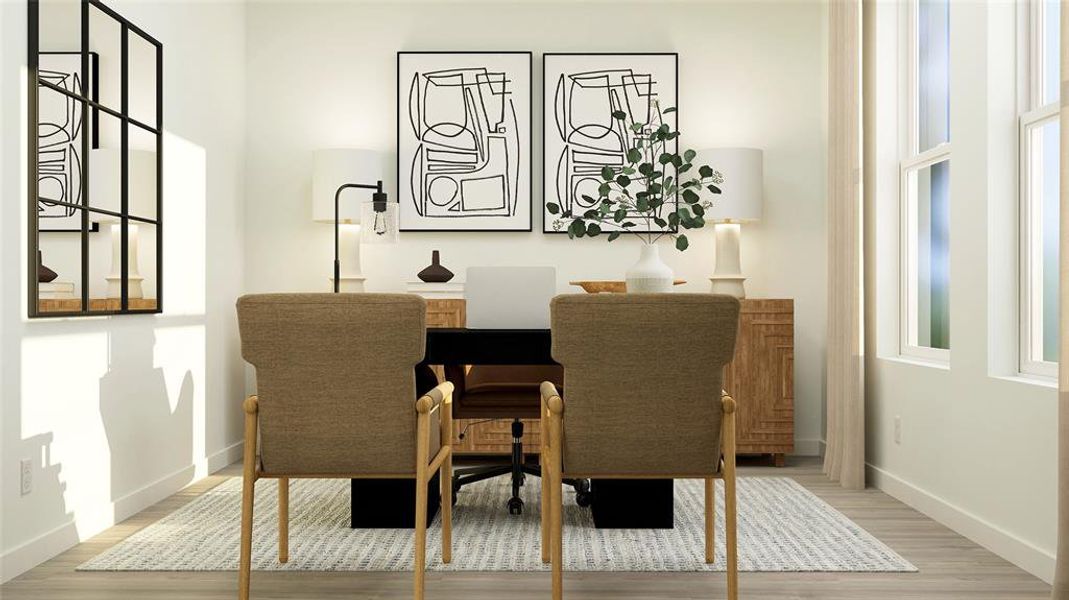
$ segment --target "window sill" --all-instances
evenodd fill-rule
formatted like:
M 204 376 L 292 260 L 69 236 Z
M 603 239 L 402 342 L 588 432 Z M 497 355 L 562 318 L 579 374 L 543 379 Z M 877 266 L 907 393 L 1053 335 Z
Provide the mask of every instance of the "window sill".
M 994 379 L 1015 383 L 1057 390 L 1058 386 L 1057 378 L 1040 375 L 1021 373 L 1015 375 L 1003 376 L 993 376 Z
M 887 356 L 877 357 L 881 360 L 903 364 L 913 366 L 933 368 L 948 371 L 951 369 L 948 361 L 904 355 L 898 355 L 896 356 Z

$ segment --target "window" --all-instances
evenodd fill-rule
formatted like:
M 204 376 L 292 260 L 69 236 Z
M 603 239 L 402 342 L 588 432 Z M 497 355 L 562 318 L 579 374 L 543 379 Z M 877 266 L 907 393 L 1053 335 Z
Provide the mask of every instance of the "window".
M 906 152 L 901 162 L 901 265 L 902 277 L 900 349 L 903 355 L 946 361 L 949 357 L 950 340 L 949 305 L 950 161 L 949 45 L 950 12 L 948 0 L 916 0 L 908 6 L 908 63 Z
M 1059 89 L 1059 34 L 1060 2 L 1056 0 L 1033 0 L 1028 7 L 1028 64 L 1023 77 L 1023 110 L 1020 116 L 1020 225 L 1020 372 L 1035 375 L 1056 376 L 1058 356 L 1059 132 L 1058 111 Z

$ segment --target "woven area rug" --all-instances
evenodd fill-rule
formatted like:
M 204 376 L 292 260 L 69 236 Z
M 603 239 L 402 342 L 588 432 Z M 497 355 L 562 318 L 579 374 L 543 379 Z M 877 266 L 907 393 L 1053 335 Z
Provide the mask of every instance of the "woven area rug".
M 748 477 L 738 480 L 739 569 L 743 571 L 782 572 L 912 572 L 917 568 L 789 477 Z M 257 483 L 253 556 L 254 570 L 366 571 L 411 571 L 413 530 L 393 529 L 349 529 L 350 497 L 348 480 L 291 480 L 290 561 L 286 564 L 277 563 L 277 482 L 265 479 Z M 724 569 L 723 484 L 717 481 L 716 564 L 704 564 L 703 486 L 700 480 L 677 480 L 675 488 L 675 528 L 668 530 L 594 529 L 589 509 L 577 507 L 571 487 L 566 487 L 564 517 L 564 554 L 566 571 L 716 571 Z M 78 567 L 81 571 L 193 571 L 236 570 L 238 562 L 241 480 L 234 477 Z M 428 569 L 448 571 L 546 571 L 540 559 L 539 478 L 530 476 L 521 491 L 526 505 L 523 516 L 510 516 L 504 506 L 511 492 L 507 478 L 498 478 L 464 487 L 454 511 L 453 562 L 446 566 L 440 561 L 440 514 L 428 532 Z

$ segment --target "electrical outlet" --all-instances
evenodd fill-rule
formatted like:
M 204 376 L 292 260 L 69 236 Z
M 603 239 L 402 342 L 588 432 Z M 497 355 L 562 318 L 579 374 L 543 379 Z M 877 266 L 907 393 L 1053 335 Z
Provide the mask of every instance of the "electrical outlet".
M 901 417 L 896 415 L 894 419 L 894 424 L 893 437 L 895 444 L 901 444 L 901 438 L 902 430 L 901 421 Z
M 21 495 L 25 496 L 31 493 L 33 489 L 33 463 L 32 459 L 24 459 L 20 461 L 20 481 Z

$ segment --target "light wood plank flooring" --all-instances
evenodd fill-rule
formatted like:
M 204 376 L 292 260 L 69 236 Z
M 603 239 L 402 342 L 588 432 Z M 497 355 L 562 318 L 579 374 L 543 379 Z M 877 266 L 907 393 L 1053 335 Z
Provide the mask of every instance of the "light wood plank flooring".
M 827 481 L 815 459 L 794 459 L 782 470 L 763 466 L 744 466 L 741 475 L 790 475 L 897 551 L 921 569 L 915 574 L 740 573 L 741 598 L 749 599 L 946 599 L 1049 600 L 1050 586 L 879 491 L 850 492 Z M 125 597 L 139 600 L 236 599 L 236 574 L 232 572 L 171 573 L 77 573 L 75 566 L 230 477 L 240 476 L 240 470 L 233 466 L 165 500 L 1 587 L 0 596 L 5 600 L 100 600 Z M 565 598 L 607 600 L 644 599 L 712 599 L 725 597 L 724 574 L 690 573 L 565 573 Z M 253 573 L 252 590 L 253 599 L 411 599 L 411 575 L 406 573 Z M 549 573 L 427 573 L 428 600 L 539 600 L 550 597 Z M 456 555 L 464 551 L 464 539 L 454 538 Z

